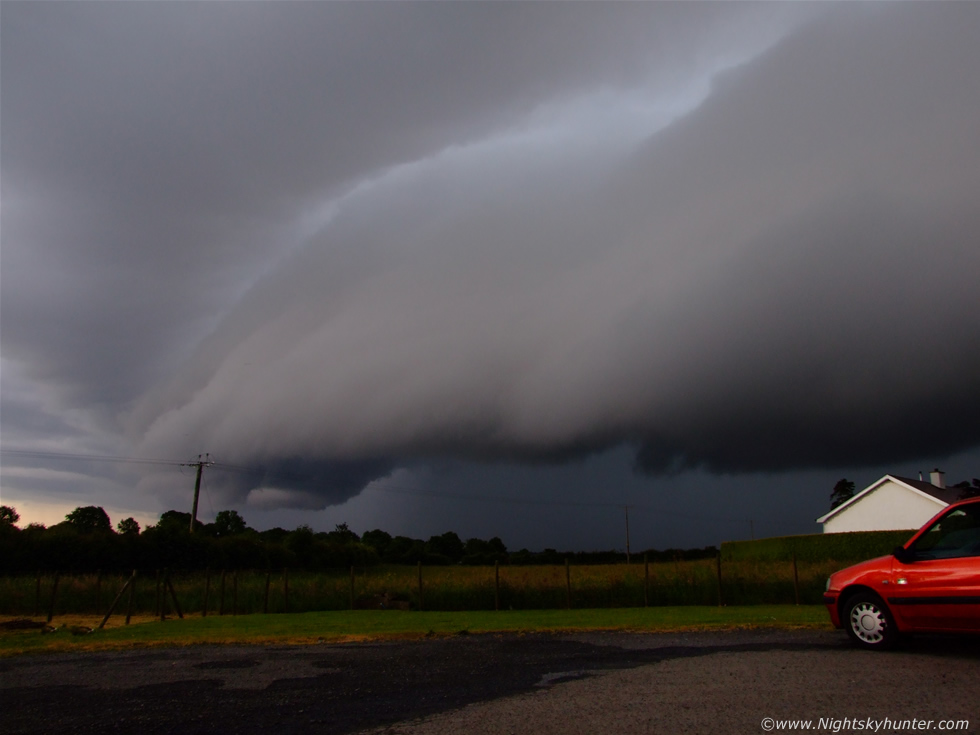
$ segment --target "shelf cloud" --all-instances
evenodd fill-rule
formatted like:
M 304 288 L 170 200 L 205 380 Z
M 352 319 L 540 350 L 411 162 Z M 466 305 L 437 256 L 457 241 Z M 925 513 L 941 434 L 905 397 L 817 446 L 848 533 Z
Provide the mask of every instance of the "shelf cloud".
M 980 207 L 980 7 L 971 4 L 819 6 L 623 4 L 405 4 L 19 6 L 3 7 L 4 352 L 40 405 L 77 408 L 140 456 L 180 457 L 206 450 L 226 462 L 259 469 L 221 479 L 220 492 L 262 506 L 321 507 L 342 502 L 396 469 L 442 459 L 546 465 L 631 446 L 637 471 L 659 475 L 699 469 L 718 474 L 862 466 L 953 454 L 980 446 L 980 307 Z M 32 399 L 5 382 L 5 400 L 21 415 Z

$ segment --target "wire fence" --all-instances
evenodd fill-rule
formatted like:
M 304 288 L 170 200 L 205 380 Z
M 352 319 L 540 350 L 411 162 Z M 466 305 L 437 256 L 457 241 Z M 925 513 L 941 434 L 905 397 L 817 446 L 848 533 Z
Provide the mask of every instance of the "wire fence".
M 46 617 L 49 621 L 58 615 L 103 614 L 155 616 L 272 614 L 350 609 L 461 610 L 595 608 L 691 605 L 820 604 L 826 577 L 842 565 L 834 561 L 812 562 L 724 562 L 720 557 L 696 561 L 595 565 L 485 566 L 376 566 L 316 572 L 290 569 L 189 571 L 158 569 L 120 573 L 15 575 L 0 578 L 0 614 Z

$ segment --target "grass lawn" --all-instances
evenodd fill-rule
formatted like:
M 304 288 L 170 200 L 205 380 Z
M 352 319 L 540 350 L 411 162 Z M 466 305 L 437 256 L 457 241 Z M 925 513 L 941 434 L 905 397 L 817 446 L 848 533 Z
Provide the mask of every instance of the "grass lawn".
M 110 650 L 140 647 L 209 644 L 302 644 L 412 638 L 498 632 L 630 631 L 651 632 L 757 627 L 831 629 L 824 606 L 764 605 L 722 607 L 695 606 L 605 609 L 449 612 L 413 612 L 362 610 L 260 615 L 191 617 L 163 621 L 147 618 L 133 618 L 133 624 L 124 626 L 122 617 L 113 617 L 104 629 L 83 635 L 72 635 L 71 626 L 97 626 L 101 618 L 93 616 L 68 616 L 55 618 L 56 632 L 43 635 L 39 630 L 0 630 L 0 657 L 29 652 Z

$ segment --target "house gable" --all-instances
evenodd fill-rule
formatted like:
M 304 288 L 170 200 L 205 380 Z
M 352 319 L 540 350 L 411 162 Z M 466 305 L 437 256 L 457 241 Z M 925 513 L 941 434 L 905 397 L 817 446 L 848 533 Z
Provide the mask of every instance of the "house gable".
M 904 478 L 886 475 L 844 503 L 818 519 L 824 526 L 824 533 L 882 530 L 901 530 L 918 528 L 948 504 L 934 493 L 918 488 Z

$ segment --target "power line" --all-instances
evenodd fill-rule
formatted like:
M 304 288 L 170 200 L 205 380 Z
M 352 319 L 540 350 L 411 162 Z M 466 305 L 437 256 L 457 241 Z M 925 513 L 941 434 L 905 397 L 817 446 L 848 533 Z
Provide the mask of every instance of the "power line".
M 590 501 L 550 500 L 504 496 L 460 494 L 435 490 L 424 490 L 412 487 L 388 485 L 371 488 L 382 492 L 466 501 L 505 503 L 519 505 L 550 507 L 560 506 L 586 508 L 624 508 L 624 503 L 608 501 Z M 1 449 L 2 454 L 41 459 L 50 458 L 83 461 L 99 461 L 129 464 L 192 467 L 198 468 L 202 463 L 200 457 L 194 461 L 80 454 L 12 449 Z M 304 482 L 311 480 L 308 476 L 216 461 L 209 458 L 203 465 L 225 470 L 260 476 L 266 479 Z M 644 504 L 628 503 L 625 507 L 663 515 L 694 520 L 711 520 L 725 522 L 738 522 L 753 523 L 749 519 L 725 517 L 704 513 L 686 513 L 668 510 Z
M 558 500 L 543 500 L 503 496 L 475 495 L 469 494 L 463 495 L 442 491 L 393 486 L 389 486 L 373 488 L 380 491 L 399 494 L 414 495 L 445 498 L 461 500 L 473 500 L 485 502 L 501 502 L 528 505 L 551 506 L 558 505 L 576 507 L 619 507 L 623 504 L 603 502 L 564 501 Z
M 747 519 L 720 516 L 704 513 L 693 514 L 666 510 L 651 505 L 608 501 L 583 501 L 534 499 L 510 496 L 462 494 L 436 490 L 425 490 L 414 487 L 387 484 L 370 488 L 382 492 L 469 501 L 509 503 L 521 505 L 544 506 L 558 506 L 592 508 L 623 508 L 626 504 L 628 508 L 694 520 L 708 519 L 726 522 L 747 522 Z M 260 468 L 229 464 L 219 461 L 212 461 L 213 467 L 264 476 L 263 478 L 299 481 L 309 481 L 309 477 L 293 473 L 271 472 Z
M 710 520 L 728 523 L 749 522 L 746 518 L 727 517 L 704 513 L 687 513 L 667 510 L 658 507 L 642 504 L 607 501 L 581 501 L 536 499 L 507 496 L 461 494 L 435 490 L 424 490 L 419 488 L 387 484 L 371 488 L 381 492 L 468 501 L 506 503 L 520 505 L 551 507 L 558 506 L 588 508 L 629 508 L 668 516 L 693 520 Z M 237 465 L 212 460 L 212 467 L 261 476 L 265 479 L 306 482 L 310 477 L 297 474 L 264 470 L 260 468 Z
M 171 466 L 180 466 L 188 464 L 177 460 L 95 455 L 79 454 L 30 450 L 6 449 L 0 449 L 0 453 L 28 458 L 47 459 L 61 459 L 81 461 L 93 461 L 135 464 L 147 464 Z
M 628 508 L 693 520 L 702 520 L 707 519 L 725 522 L 749 522 L 747 518 L 727 517 L 704 513 L 686 513 L 666 510 L 662 508 L 644 504 L 601 501 L 546 500 L 508 496 L 461 494 L 444 491 L 423 489 L 388 483 L 384 485 L 363 487 L 362 491 L 372 489 L 387 493 L 483 502 L 494 502 L 536 506 L 557 506 L 591 508 L 623 508 L 625 504 Z M 266 479 L 307 482 L 311 479 L 309 475 L 305 476 L 299 474 L 265 470 L 260 468 L 238 465 L 212 460 L 213 467 L 261 476 Z
M 466 495 L 434 490 L 390 486 L 376 487 L 372 489 L 390 493 L 433 497 L 467 501 L 492 502 L 539 506 L 556 506 L 579 507 L 629 509 L 636 509 L 663 515 L 696 520 L 712 520 L 724 522 L 743 522 L 747 519 L 727 517 L 704 513 L 685 513 L 643 504 L 613 502 L 609 501 L 571 501 L 522 498 L 510 496 Z

